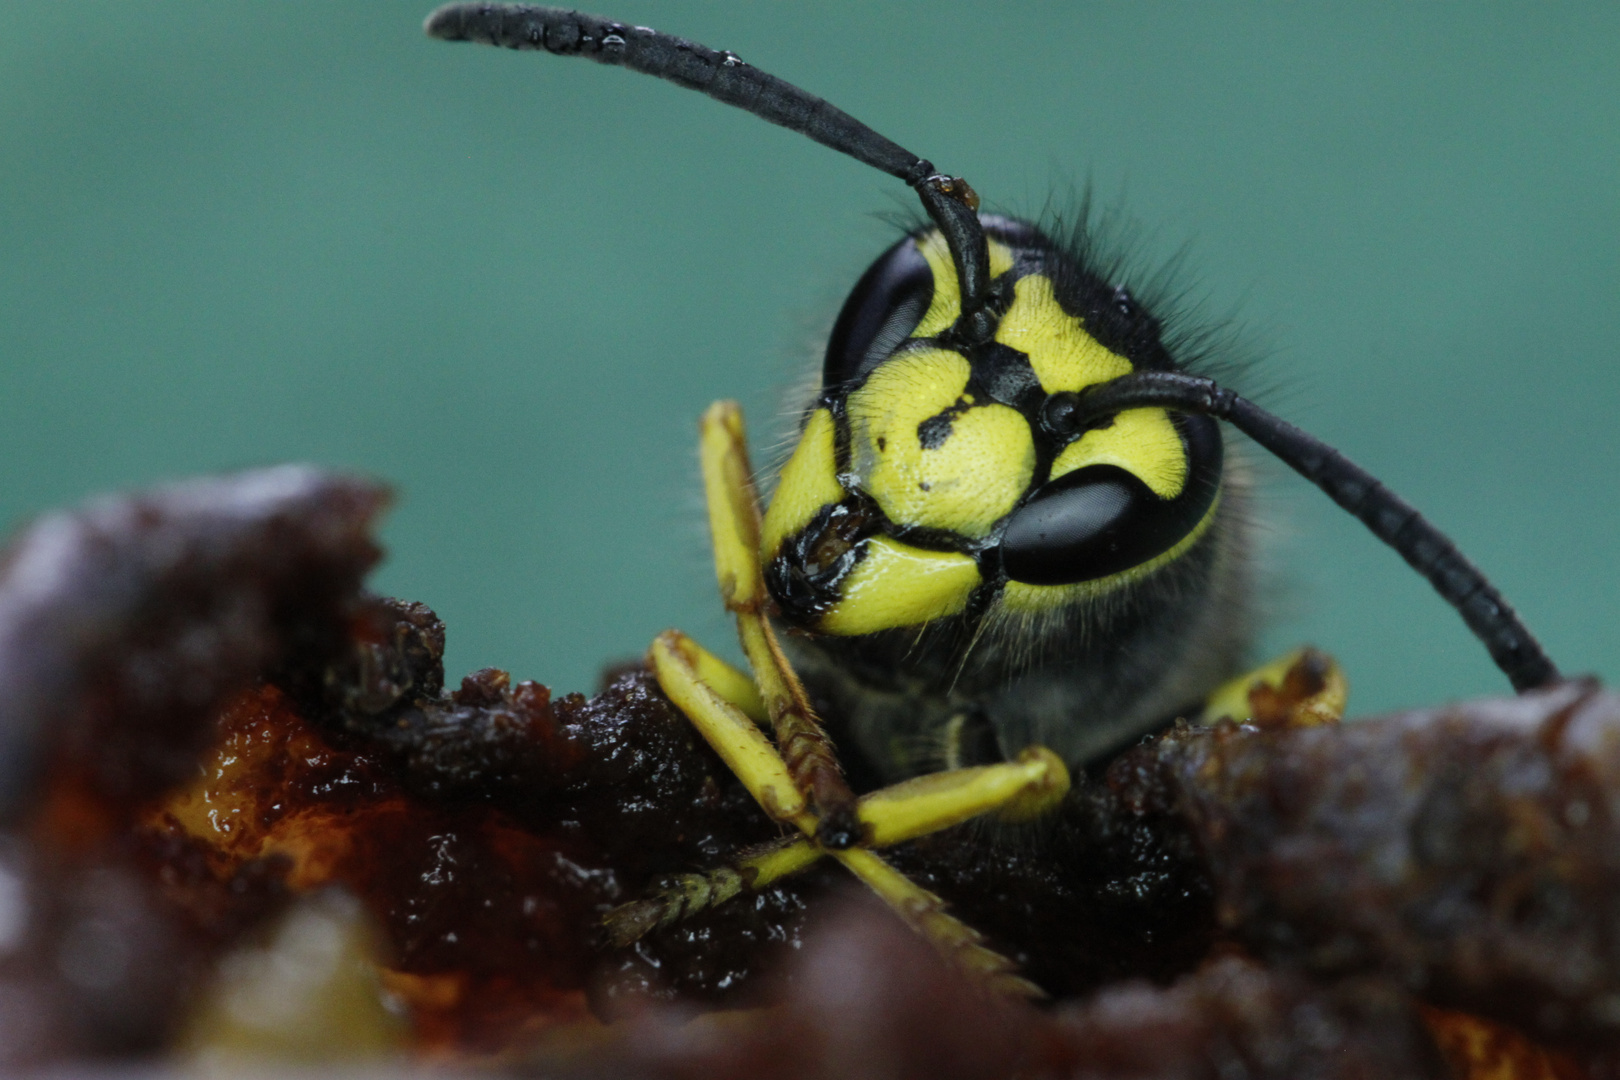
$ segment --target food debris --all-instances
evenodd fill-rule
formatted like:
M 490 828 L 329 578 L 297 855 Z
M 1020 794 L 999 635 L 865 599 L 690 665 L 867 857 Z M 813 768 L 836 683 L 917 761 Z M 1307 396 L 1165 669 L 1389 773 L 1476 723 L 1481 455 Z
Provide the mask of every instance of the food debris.
M 1588 681 L 1571 681 L 1548 690 L 1323 728 L 1250 735 L 1231 728 L 1203 738 L 1178 738 L 1165 754 L 1185 798 L 1185 815 L 1208 859 L 1224 927 L 1259 956 L 1328 977 L 1370 969 L 1391 973 L 1432 1004 L 1472 1011 L 1546 1038 L 1602 1047 L 1620 1043 L 1620 697 Z
M 1050 819 L 1022 827 L 970 823 L 890 850 L 894 862 L 1015 959 L 1054 999 L 1045 1008 L 988 999 L 825 865 L 613 948 L 600 929 L 603 913 L 677 875 L 714 868 L 780 835 L 641 668 L 628 667 L 590 700 L 484 669 L 445 689 L 444 627 L 425 605 L 367 596 L 361 582 L 379 554 L 369 531 L 387 493 L 367 482 L 293 467 L 183 484 L 51 516 L 19 536 L 0 563 L 0 1067 L 242 1054 L 306 1063 L 362 1054 L 397 1065 L 429 1057 L 582 1076 L 1318 1076 L 1603 1077 L 1620 1075 L 1620 697 L 1578 680 L 1542 692 L 1342 724 L 1177 724 L 1095 768 Z

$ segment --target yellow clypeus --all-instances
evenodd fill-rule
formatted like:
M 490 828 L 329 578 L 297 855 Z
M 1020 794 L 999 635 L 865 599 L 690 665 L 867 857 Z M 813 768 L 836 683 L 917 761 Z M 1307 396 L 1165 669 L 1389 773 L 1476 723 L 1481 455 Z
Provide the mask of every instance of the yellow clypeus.
M 981 403 L 966 391 L 970 370 L 968 360 L 954 351 L 926 348 L 900 354 L 880 365 L 846 402 L 851 444 L 851 467 L 861 486 L 896 525 L 944 529 L 975 540 L 988 534 L 995 522 L 1012 510 L 1031 482 L 1035 461 L 1033 438 L 1027 421 L 1016 410 L 996 403 Z
M 923 550 L 883 536 L 865 540 L 862 558 L 839 586 L 840 600 L 819 619 L 818 629 L 825 633 L 848 636 L 861 635 L 894 628 L 912 626 L 959 613 L 981 579 L 974 559 L 960 553 Z

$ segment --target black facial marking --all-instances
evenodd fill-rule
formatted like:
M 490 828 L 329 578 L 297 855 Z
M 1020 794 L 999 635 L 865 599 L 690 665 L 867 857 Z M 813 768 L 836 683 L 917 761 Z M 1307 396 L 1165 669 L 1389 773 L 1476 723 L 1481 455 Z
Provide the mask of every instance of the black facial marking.
M 1161 323 L 1123 286 L 1111 283 L 1087 270 L 1065 261 L 1049 270 L 1054 283 L 1054 296 L 1063 311 L 1080 319 L 1087 333 L 1106 349 L 1129 360 L 1135 369 L 1170 370 L 1177 366 L 1163 343 Z
M 972 373 L 969 385 L 990 400 L 1011 407 L 1028 416 L 1034 416 L 1045 395 L 1026 354 L 998 342 L 992 342 L 971 350 L 969 358 Z
M 1163 343 L 1161 322 L 1123 285 L 1107 280 L 1032 225 L 1008 218 L 985 219 L 986 234 L 1005 243 L 1014 250 L 1016 274 L 1041 273 L 1052 280 L 1055 298 L 1063 312 L 1080 319 L 1087 333 L 1108 350 L 1127 358 L 1135 368 L 1171 370 L 1177 365 Z
M 924 450 L 933 450 L 943 446 L 951 433 L 955 418 L 972 406 L 962 397 L 958 397 L 955 403 L 938 413 L 918 423 L 917 432 L 920 445 Z
M 1016 259 L 1020 249 L 1043 248 L 1052 246 L 1050 241 L 1034 226 L 1027 222 L 1012 218 L 987 214 L 980 217 L 988 237 L 1003 243 L 1013 250 Z

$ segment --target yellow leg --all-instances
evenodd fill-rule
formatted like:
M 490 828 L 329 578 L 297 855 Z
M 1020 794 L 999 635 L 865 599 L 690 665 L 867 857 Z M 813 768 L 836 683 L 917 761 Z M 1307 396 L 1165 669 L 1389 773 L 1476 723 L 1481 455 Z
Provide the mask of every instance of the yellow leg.
M 770 717 L 756 685 L 749 675 L 705 649 L 699 643 L 682 636 L 697 678 L 763 728 L 770 726 Z
M 926 775 L 865 796 L 857 804 L 857 814 L 873 847 L 884 847 L 932 833 L 989 812 L 1010 820 L 1028 820 L 1057 807 L 1069 789 L 1069 774 L 1059 758 L 1046 748 L 1031 748 L 1013 762 Z M 702 874 L 681 875 L 657 895 L 616 907 L 604 921 L 611 939 L 618 945 L 626 945 L 653 929 L 728 900 L 745 888 L 760 889 L 782 878 L 805 870 L 829 852 L 812 839 L 813 831 L 799 824 L 804 834 L 739 859 L 736 864 Z M 707 738 L 714 729 L 710 721 L 693 717 L 693 722 Z M 847 864 L 859 877 L 867 863 Z M 880 895 L 896 894 L 891 884 Z M 659 641 L 676 634 L 668 631 Z
M 759 560 L 760 513 L 747 455 L 745 430 L 740 410 L 734 402 L 716 402 L 706 413 L 701 424 L 700 451 L 720 592 L 727 609 L 736 614 L 741 642 L 775 732 L 776 744 L 798 786 L 811 798 L 829 842 L 841 847 L 855 842 L 854 796 L 844 780 L 835 755 L 797 677 L 786 660 L 765 613 L 766 595 Z
M 1040 990 L 1015 974 L 1012 963 L 984 946 L 980 935 L 948 914 L 941 900 L 896 871 L 865 846 L 899 843 L 993 811 L 1012 821 L 1028 820 L 1058 805 L 1070 786 L 1064 763 L 1044 748 L 1030 749 L 1015 762 L 925 776 L 856 800 L 844 781 L 837 760 L 770 626 L 758 556 L 760 514 L 748 464 L 742 417 L 735 404 L 722 402 L 710 408 L 702 424 L 702 458 L 719 586 L 727 608 L 736 614 L 743 647 L 754 673 L 755 683 L 678 632 L 668 631 L 653 642 L 648 659 L 663 688 L 772 818 L 794 826 L 801 836 L 744 854 L 736 865 L 701 874 L 682 875 L 658 896 L 616 908 L 605 920 L 611 939 L 624 945 L 654 928 L 806 868 L 828 853 L 839 860 L 940 951 L 993 990 L 1020 995 L 1038 995 Z M 774 747 L 754 722 L 768 716 L 777 741 Z
M 932 833 L 991 811 L 1007 821 L 1028 821 L 1056 808 L 1070 788 L 1068 771 L 1056 755 L 1042 746 L 1025 750 L 1015 761 L 924 775 L 864 796 L 859 802 L 856 811 L 871 838 L 872 846 L 883 847 Z
M 1343 717 L 1349 689 L 1342 669 L 1332 657 L 1311 647 L 1302 647 L 1286 654 L 1217 688 L 1206 700 L 1199 722 L 1210 725 L 1222 719 L 1251 724 L 1267 729 L 1303 727 L 1336 722 Z
M 691 641 L 677 631 L 667 631 L 655 640 L 649 652 L 650 663 L 664 692 L 678 706 L 771 818 L 813 833 L 818 823 L 782 758 L 763 733 L 741 710 L 724 699 L 699 678 L 693 654 L 687 649 Z
M 1045 997 L 1039 987 L 1018 975 L 1012 961 L 984 945 L 982 935 L 948 914 L 941 898 L 912 882 L 870 850 L 857 848 L 833 853 L 836 858 L 872 889 L 915 930 L 962 970 L 996 993 L 1029 998 Z

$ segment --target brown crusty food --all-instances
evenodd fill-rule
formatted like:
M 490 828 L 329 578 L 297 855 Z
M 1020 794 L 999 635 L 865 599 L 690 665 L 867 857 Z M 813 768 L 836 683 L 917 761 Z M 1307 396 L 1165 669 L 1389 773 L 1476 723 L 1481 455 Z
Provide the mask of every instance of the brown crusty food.
M 892 850 L 893 862 L 944 897 L 1058 999 L 1048 1008 L 986 1000 L 830 868 L 781 882 L 612 949 L 598 930 L 602 912 L 678 873 L 713 867 L 777 833 L 643 670 L 632 664 L 591 700 L 482 669 L 445 691 L 442 624 L 425 606 L 365 596 L 361 578 L 379 555 L 368 531 L 387 494 L 370 483 L 293 467 L 188 483 L 51 517 L 20 536 L 0 564 L 0 1064 L 10 1068 L 96 1057 L 108 1062 L 209 1041 L 207 1000 L 244 955 L 260 956 L 298 897 L 335 886 L 355 897 L 379 944 L 366 961 L 415 1052 L 488 1055 L 565 1074 L 811 1076 L 1350 1076 L 1620 1076 L 1620 814 L 1620 698 L 1582 681 L 1534 694 L 1303 730 L 1174 726 L 1096 768 L 1051 819 L 1021 830 L 970 824 Z

